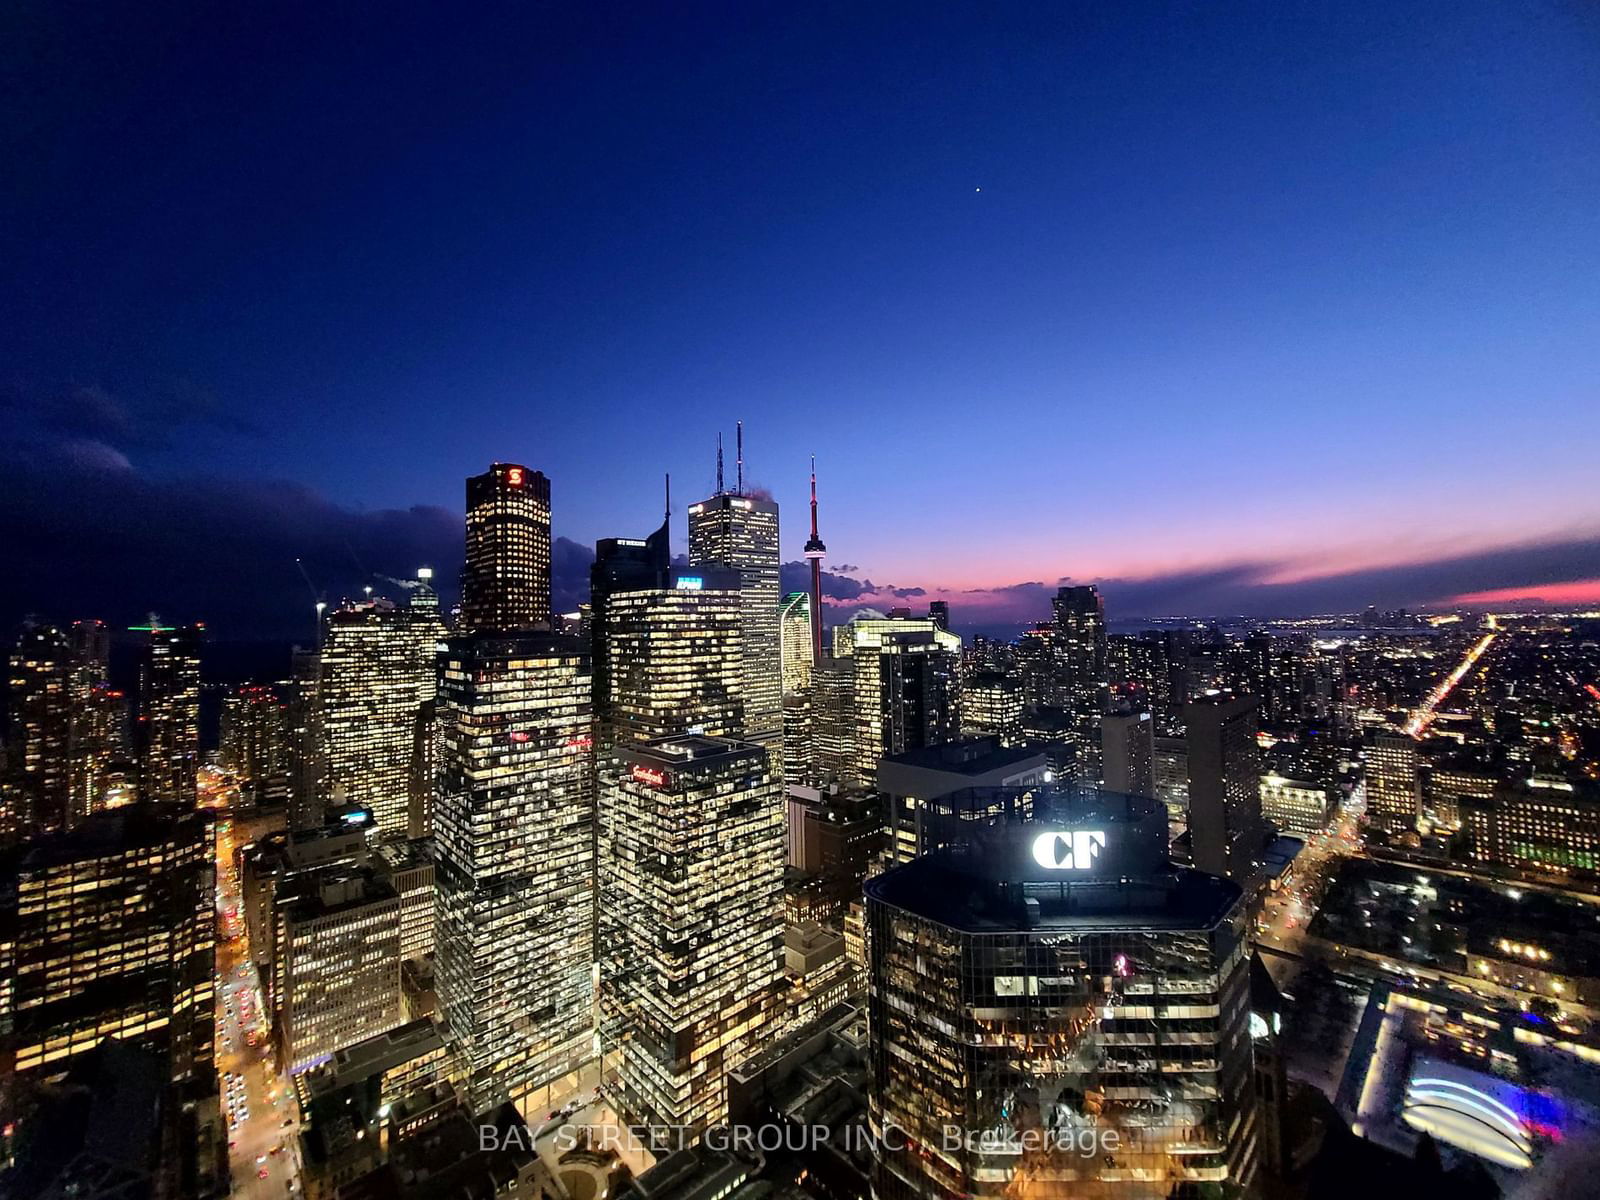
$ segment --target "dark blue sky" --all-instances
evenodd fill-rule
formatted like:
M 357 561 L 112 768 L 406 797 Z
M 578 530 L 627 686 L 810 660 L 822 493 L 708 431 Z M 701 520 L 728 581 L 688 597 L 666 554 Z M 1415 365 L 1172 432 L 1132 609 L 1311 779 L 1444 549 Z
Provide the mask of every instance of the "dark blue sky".
M 664 469 L 684 501 L 710 489 L 714 433 L 746 420 L 751 478 L 784 503 L 786 552 L 798 556 L 808 453 L 819 455 L 829 548 L 857 579 L 958 593 L 969 608 L 1012 614 L 1017 583 L 1073 578 L 1175 582 L 1161 603 L 1232 605 L 1316 577 L 1389 578 L 1391 603 L 1599 579 L 1600 18 L 1589 3 L 1279 4 L 928 6 L 292 6 L 24 6 L 3 50 L 8 120 L 0 125 L 0 382 L 5 388 L 0 520 L 40 559 L 69 543 L 73 562 L 36 562 L 39 596 L 8 584 L 7 609 L 73 604 L 218 606 L 221 586 L 184 592 L 183 554 L 226 543 L 231 581 L 277 604 L 285 552 L 345 540 L 372 569 L 400 572 L 455 519 L 463 477 L 495 458 L 523 460 L 553 477 L 557 533 L 581 543 L 654 525 Z M 1182 586 L 1221 576 L 1246 590 L 1183 595 Z M 85 562 L 87 527 L 121 553 Z

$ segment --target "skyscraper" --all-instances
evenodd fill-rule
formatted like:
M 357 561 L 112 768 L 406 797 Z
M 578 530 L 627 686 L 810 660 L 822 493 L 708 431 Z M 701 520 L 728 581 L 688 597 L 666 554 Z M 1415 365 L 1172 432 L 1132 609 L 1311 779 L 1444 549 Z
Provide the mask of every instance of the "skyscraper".
M 1090 782 L 1100 781 L 1100 720 L 1107 708 L 1108 694 L 1107 648 L 1103 601 L 1094 585 L 1060 587 L 1053 601 L 1054 623 L 1053 654 L 1059 681 L 1061 705 L 1071 714 L 1076 735 L 1078 778 Z
M 109 676 L 110 632 L 105 622 L 98 620 L 79 620 L 72 624 L 69 635 L 77 681 L 80 687 L 106 685 Z
M 29 625 L 21 634 L 9 658 L 9 684 L 8 779 L 1 781 L 9 795 L 7 821 L 25 836 L 65 828 L 69 822 L 70 755 L 75 686 L 72 649 L 65 634 L 50 625 Z
M 1153 721 L 1149 712 L 1121 712 L 1106 715 L 1102 721 L 1102 739 L 1104 784 L 1107 790 L 1139 796 L 1155 797 Z
M 1009 746 L 1019 744 L 1023 703 L 1020 682 L 1016 677 L 996 671 L 976 671 L 968 675 L 962 686 L 962 719 L 964 732 L 973 736 L 992 735 L 1000 739 L 1002 745 Z
M 181 627 L 163 626 L 153 613 L 147 624 L 134 629 L 149 634 L 141 665 L 138 720 L 137 726 L 141 798 L 153 802 L 175 802 L 189 807 L 195 803 L 199 757 L 200 645 L 204 627 L 198 623 Z
M 74 694 L 69 759 L 69 827 L 74 826 L 91 813 L 100 811 L 109 803 L 108 796 L 114 762 L 126 754 L 127 708 L 125 695 L 103 683 L 85 686 L 80 679 Z
M 277 912 L 275 1032 L 282 1062 L 292 1074 L 328 1061 L 335 1051 L 383 1033 L 402 1022 L 400 987 L 401 902 L 395 891 L 368 868 L 332 867 L 294 877 L 279 888 L 274 902 Z
M 782 790 L 765 749 L 753 743 L 688 735 L 621 747 L 600 789 L 601 1046 L 618 1073 L 617 1103 L 628 1120 L 702 1130 L 726 1118 L 726 1074 L 763 1044 L 781 1004 L 785 829 Z
M 1256 698 L 1218 693 L 1205 695 L 1185 705 L 1189 790 L 1189 827 L 1194 865 L 1197 869 L 1245 883 L 1254 871 L 1265 831 L 1261 814 L 1257 708 Z
M 542 473 L 516 464 L 494 463 L 488 471 L 466 480 L 466 553 L 462 577 L 461 630 L 467 632 L 482 630 L 503 631 L 549 627 L 551 612 L 551 483 Z
M 437 689 L 437 653 L 446 631 L 436 609 L 425 604 L 398 607 L 385 599 L 345 606 L 329 614 L 321 660 L 318 730 L 323 741 L 322 767 L 326 795 L 372 810 L 380 837 L 407 837 L 414 771 L 429 759 L 418 753 L 417 739 L 432 737 L 432 730 L 418 716 L 434 700 Z
M 595 558 L 590 570 L 590 598 L 586 633 L 591 649 L 594 686 L 594 718 L 597 747 L 608 747 L 615 739 L 612 729 L 611 706 L 613 687 L 610 652 L 607 639 L 609 603 L 612 596 L 622 592 L 649 591 L 668 587 L 671 568 L 670 515 L 668 511 L 660 528 L 645 538 L 608 538 L 597 541 Z
M 782 752 L 782 660 L 780 639 L 779 514 L 776 502 L 735 493 L 720 493 L 688 507 L 690 567 L 724 566 L 738 572 L 740 626 L 742 737 L 773 749 L 775 758 Z
M 784 596 L 780 611 L 780 633 L 782 656 L 782 690 L 785 697 L 792 697 L 809 686 L 814 662 L 810 595 L 805 592 L 791 592 Z
M 593 628 L 604 663 L 604 689 L 598 700 L 597 745 L 603 753 L 612 747 L 677 734 L 693 733 L 735 737 L 743 727 L 742 604 L 738 574 L 726 569 L 671 567 L 653 584 L 613 592 L 595 610 Z
M 848 623 L 834 628 L 834 659 L 846 662 L 853 681 L 848 714 L 833 714 L 853 721 L 853 761 L 840 772 L 837 781 L 847 786 L 870 786 L 881 757 L 948 741 L 960 735 L 960 637 L 938 629 L 929 619 L 889 618 L 864 612 Z
M 135 805 L 86 817 L 76 829 L 36 839 L 0 861 L 0 938 L 14 954 L 0 957 L 0 1002 L 6 1013 L 0 1036 L 8 1041 L 17 1073 L 59 1074 L 104 1038 L 116 1037 L 162 1048 L 174 1079 L 209 1079 L 213 1057 L 214 896 L 211 829 L 208 817 L 182 809 Z
M 434 823 L 437 848 L 436 971 L 440 1010 L 467 1065 L 469 1098 L 475 1111 L 507 1096 L 531 1111 L 543 1102 L 543 1091 L 588 1058 L 591 1041 L 594 898 L 594 805 L 591 774 L 591 678 L 587 648 L 575 638 L 531 632 L 513 635 L 468 635 L 447 641 L 439 702 L 443 741 Z
M 236 688 L 224 699 L 220 733 L 222 765 L 236 774 L 241 804 L 259 806 L 285 804 L 289 797 L 291 763 L 288 708 L 272 688 L 252 685 Z
M 1367 814 L 1369 826 L 1391 833 L 1406 833 L 1415 829 L 1420 810 L 1418 744 L 1409 734 L 1396 731 L 1375 734 L 1365 749 Z
M 866 883 L 872 1126 L 880 1138 L 872 1193 L 881 1200 L 944 1197 L 1096 1196 L 1158 1200 L 1214 1187 L 1222 1195 L 1249 1188 L 1257 1162 L 1249 1019 L 1248 915 L 1237 884 L 1169 863 L 1165 814 L 1157 801 L 1092 793 L 1058 800 L 1027 824 L 969 824 L 962 842 L 881 874 Z
M 291 755 L 288 828 L 294 830 L 318 828 L 323 822 L 325 797 L 323 784 L 325 749 L 322 738 L 319 684 L 321 670 L 319 650 L 295 646 L 291 654 L 291 677 L 286 687 L 288 735 Z
M 109 687 L 109 629 L 102 620 L 82 620 L 74 622 L 69 633 L 73 663 L 71 728 L 69 750 L 69 779 L 68 826 L 75 825 L 89 814 L 100 810 L 104 802 L 113 760 L 126 754 L 127 712 L 124 693 Z

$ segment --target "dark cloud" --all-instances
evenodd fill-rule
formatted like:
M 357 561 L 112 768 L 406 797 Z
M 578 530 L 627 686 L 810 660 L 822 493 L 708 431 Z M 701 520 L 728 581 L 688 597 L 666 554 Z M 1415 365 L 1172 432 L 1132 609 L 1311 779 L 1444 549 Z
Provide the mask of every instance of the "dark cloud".
M 137 473 L 118 441 L 90 436 L 127 427 L 114 399 L 87 389 L 47 418 L 0 425 L 0 542 L 7 550 L 6 570 L 0 574 L 0 624 L 11 625 L 29 611 L 56 621 L 93 616 L 126 625 L 152 609 L 173 620 L 207 620 L 222 638 L 308 637 L 312 597 L 295 566 L 297 557 L 332 602 L 357 594 L 374 575 L 408 577 L 420 564 L 432 565 L 447 603 L 456 595 L 464 525 L 458 511 L 427 506 L 371 511 L 352 511 L 293 481 L 218 476 L 159 481 Z M 1145 577 L 1098 579 L 1113 619 L 1159 616 L 1288 616 L 1437 603 L 1459 595 L 1515 588 L 1534 596 L 1540 588 L 1600 578 L 1600 534 L 1587 534 L 1291 582 L 1273 582 L 1287 572 L 1280 562 L 1251 561 Z M 823 596 L 841 611 L 940 594 L 954 599 L 958 620 L 1021 623 L 1046 618 L 1055 585 L 1036 580 L 961 592 L 941 592 L 937 587 L 878 584 L 840 566 L 822 572 Z M 558 611 L 569 611 L 586 598 L 592 548 L 558 537 L 553 550 L 553 600 Z M 809 563 L 782 563 L 782 587 L 789 592 L 809 588 Z
M 824 572 L 824 597 L 847 604 L 880 602 L 887 597 L 950 596 L 959 623 L 970 629 L 976 620 L 989 629 L 1047 619 L 1057 585 L 1096 582 L 1105 596 L 1108 615 L 1118 620 L 1178 615 L 1197 616 L 1289 617 L 1355 612 L 1370 604 L 1385 608 L 1441 604 L 1463 595 L 1523 587 L 1531 597 L 1540 588 L 1600 578 L 1600 535 L 1581 536 L 1511 545 L 1412 563 L 1339 572 L 1312 579 L 1276 582 L 1289 571 L 1283 562 L 1253 561 L 1132 578 L 1036 580 L 951 592 L 880 585 L 841 572 Z M 784 564 L 784 583 L 790 590 L 809 586 L 806 563 Z
M 114 393 L 98 385 L 69 385 L 45 390 L 14 382 L 0 391 L 0 418 L 5 419 L 11 443 L 32 442 L 52 447 L 78 443 L 98 443 L 123 452 L 152 449 L 168 445 L 179 434 L 199 429 L 246 437 L 258 435 L 259 426 L 224 407 L 215 394 L 182 379 L 133 396 Z
M 881 593 L 907 597 L 927 594 L 923 588 L 900 588 L 876 585 L 870 579 L 858 579 L 844 573 L 842 567 L 837 571 L 824 570 L 821 575 L 821 590 L 824 600 L 849 602 Z M 780 586 L 784 592 L 810 590 L 810 567 L 808 561 L 798 560 L 780 564 Z
M 174 620 L 205 620 L 220 638 L 310 638 L 312 597 L 295 564 L 296 557 L 331 602 L 357 595 L 372 576 L 410 577 L 419 565 L 432 565 L 445 602 L 455 599 L 464 539 L 461 513 L 430 506 L 357 512 L 294 482 L 202 477 L 170 482 L 142 478 L 111 448 L 76 442 L 0 455 L 0 535 L 11 563 L 0 576 L 0 623 L 9 628 L 28 612 L 57 622 L 95 616 L 125 626 L 151 610 Z M 554 600 L 565 611 L 586 597 L 591 549 L 558 537 L 553 548 Z
M 1478 592 L 1578 582 L 1600 578 L 1600 533 L 1529 543 L 1515 544 L 1413 563 L 1367 568 L 1288 582 L 1272 582 L 1273 577 L 1284 573 L 1278 564 L 1252 563 L 1140 580 L 1105 580 L 1107 606 L 1127 615 L 1140 616 L 1188 612 L 1210 615 L 1291 616 L 1354 611 L 1370 604 L 1383 608 L 1420 606 Z

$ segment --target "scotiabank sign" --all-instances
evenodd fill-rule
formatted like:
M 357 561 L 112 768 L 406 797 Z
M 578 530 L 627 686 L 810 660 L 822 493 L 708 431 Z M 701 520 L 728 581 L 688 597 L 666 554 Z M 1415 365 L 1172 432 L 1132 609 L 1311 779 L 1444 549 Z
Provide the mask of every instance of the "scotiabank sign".
M 1106 844 L 1106 833 L 1102 830 L 1073 830 L 1042 833 L 1035 837 L 1032 843 L 1032 857 L 1040 867 L 1054 871 L 1090 871 L 1094 869 Z
M 664 788 L 667 783 L 667 776 L 665 772 L 640 765 L 633 765 L 630 776 L 635 780 L 656 788 Z

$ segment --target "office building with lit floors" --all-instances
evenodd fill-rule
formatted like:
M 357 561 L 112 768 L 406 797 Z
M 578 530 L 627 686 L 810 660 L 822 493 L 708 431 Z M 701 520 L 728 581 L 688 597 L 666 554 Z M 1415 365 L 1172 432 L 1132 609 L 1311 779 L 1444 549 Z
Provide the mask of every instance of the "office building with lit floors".
M 0 775 L 0 788 L 13 798 L 7 806 L 9 819 L 0 824 L 0 834 L 19 834 L 25 837 L 71 825 L 71 754 L 74 719 L 74 664 L 68 636 L 52 626 L 28 625 L 18 639 L 9 659 L 6 757 Z
M 1027 822 L 972 823 L 962 840 L 866 882 L 872 1127 L 880 1141 L 872 1191 L 879 1200 L 922 1198 L 1124 1197 L 1153 1200 L 1182 1195 L 1238 1195 L 1252 1185 L 1257 1155 L 1251 1052 L 1248 925 L 1240 887 L 1228 880 L 1171 865 L 1164 808 L 1151 798 L 1071 792 Z
M 175 802 L 191 806 L 196 800 L 200 745 L 200 648 L 204 626 L 197 624 L 180 627 L 163 626 L 153 613 L 146 625 L 132 628 L 149 636 L 140 663 L 138 715 L 135 728 L 139 766 L 140 798 L 152 802 Z
M 1021 724 L 1023 709 L 1021 682 L 1018 677 L 995 671 L 975 671 L 963 680 L 961 710 L 963 733 L 969 736 L 994 735 L 1005 746 L 1017 745 L 1021 739 Z
M 276 977 L 274 1027 L 281 1066 L 294 1075 L 329 1060 L 336 1051 L 378 1035 L 402 1023 L 400 976 L 402 923 L 400 898 L 392 886 L 367 868 L 330 867 L 288 881 L 277 894 Z
M 601 782 L 599 807 L 600 1031 L 606 1066 L 618 1072 L 614 1099 L 624 1118 L 637 1123 L 682 1127 L 688 1137 L 726 1119 L 726 1074 L 757 1050 L 776 1029 L 783 992 L 783 881 L 786 847 L 783 792 L 765 749 L 750 742 L 685 735 L 617 749 L 612 770 Z
M 811 611 L 811 598 L 808 592 L 791 592 L 784 596 L 780 610 L 780 633 L 782 664 L 782 691 L 785 699 L 809 689 L 816 658 L 813 641 Z
M 596 694 L 596 743 L 602 757 L 613 747 L 684 733 L 737 737 L 743 727 L 741 651 L 741 603 L 737 573 L 722 569 L 670 567 L 654 582 L 609 594 L 594 624 L 595 652 L 603 664 L 603 682 Z
M 551 616 L 551 490 L 547 476 L 518 464 L 494 463 L 488 471 L 466 480 L 466 547 L 462 576 L 460 627 L 465 632 L 549 628 Z
M 782 753 L 782 703 L 784 676 L 781 646 L 779 512 L 776 502 L 742 494 L 720 493 L 688 507 L 689 563 L 692 568 L 723 567 L 738 573 L 741 664 L 740 694 L 743 711 L 742 737 L 771 749 L 776 763 Z
M 1103 600 L 1094 585 L 1062 586 L 1053 599 L 1054 629 L 1052 649 L 1061 704 L 1072 716 L 1078 779 L 1097 784 L 1100 780 L 1101 748 L 1100 721 L 1108 706 L 1109 684 L 1106 629 Z
M 1403 731 L 1375 733 L 1364 750 L 1367 820 L 1369 828 L 1396 835 L 1414 831 L 1420 814 L 1419 771 L 1420 761 L 1417 741 Z
M 149 1046 L 161 1053 L 173 1080 L 209 1081 L 213 1071 L 215 910 L 212 834 L 209 817 L 178 807 L 136 804 L 86 817 L 75 830 L 44 835 L 0 856 L 0 1060 L 19 1075 L 51 1076 L 65 1072 L 106 1037 Z
M 418 783 L 415 776 L 432 758 L 419 743 L 432 737 L 433 728 L 419 716 L 435 711 L 439 648 L 446 632 L 436 606 L 417 602 L 401 607 L 383 599 L 345 606 L 329 614 L 321 660 L 317 727 L 322 739 L 322 767 L 328 795 L 373 811 L 380 838 L 405 838 L 410 830 L 411 800 Z
M 435 805 L 435 958 L 439 1009 L 468 1070 L 467 1089 L 474 1112 L 508 1097 L 531 1112 L 544 1102 L 544 1089 L 573 1072 L 591 1055 L 593 1018 L 593 818 L 590 667 L 587 648 L 575 638 L 533 632 L 514 636 L 478 634 L 448 640 L 438 702 L 443 726 L 439 793 Z

